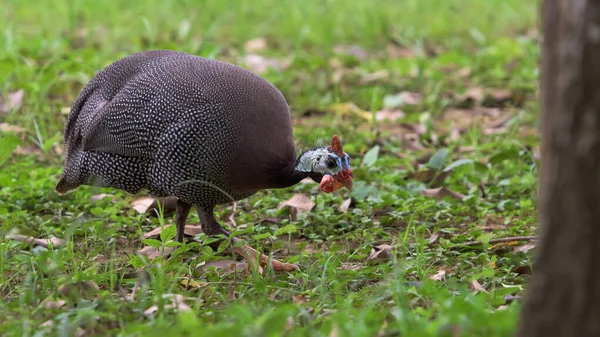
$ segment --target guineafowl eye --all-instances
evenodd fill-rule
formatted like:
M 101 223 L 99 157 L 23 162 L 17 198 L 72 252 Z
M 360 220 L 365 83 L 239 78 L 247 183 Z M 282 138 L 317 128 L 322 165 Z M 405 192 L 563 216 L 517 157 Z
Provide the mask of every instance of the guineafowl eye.
M 334 169 L 337 165 L 336 161 L 335 160 L 335 159 L 331 158 L 331 157 L 327 159 L 326 163 L 328 168 L 330 169 Z

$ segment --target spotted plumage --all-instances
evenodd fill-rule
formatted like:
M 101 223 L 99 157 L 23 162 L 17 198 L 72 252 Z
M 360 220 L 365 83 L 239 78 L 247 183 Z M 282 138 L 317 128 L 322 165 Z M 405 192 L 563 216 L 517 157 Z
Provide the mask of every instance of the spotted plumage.
M 296 159 L 290 112 L 285 98 L 273 85 L 256 74 L 237 66 L 184 53 L 163 50 L 142 52 L 121 59 L 97 73 L 83 89 L 75 101 L 68 117 L 65 132 L 66 159 L 64 171 L 56 187 L 57 192 L 63 194 L 82 185 L 97 185 L 118 188 L 133 194 L 145 189 L 153 196 L 173 196 L 178 198 L 176 222 L 178 230 L 177 240 L 183 240 L 183 227 L 191 206 L 197 206 L 203 229 L 208 234 L 226 233 L 213 217 L 213 209 L 215 205 L 245 198 L 262 189 L 289 187 L 307 176 L 320 183 L 327 180 L 328 190 L 340 188 L 340 184 L 351 188 L 351 175 L 346 156 L 340 149 L 318 148 L 323 154 L 332 158 L 337 165 L 316 170 L 298 168 L 300 162 L 314 168 L 315 156 L 309 149 Z M 337 179 L 345 171 L 344 179 Z

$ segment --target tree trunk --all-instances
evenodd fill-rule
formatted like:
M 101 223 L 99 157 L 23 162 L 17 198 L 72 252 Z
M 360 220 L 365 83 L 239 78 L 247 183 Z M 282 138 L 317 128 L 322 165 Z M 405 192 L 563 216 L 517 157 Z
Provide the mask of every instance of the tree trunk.
M 600 336 L 600 1 L 588 0 L 544 0 L 542 6 L 542 18 L 543 30 L 541 82 L 542 110 L 542 154 L 540 193 L 540 205 L 541 241 L 534 267 L 534 276 L 529 286 L 527 299 L 523 309 L 518 336 Z

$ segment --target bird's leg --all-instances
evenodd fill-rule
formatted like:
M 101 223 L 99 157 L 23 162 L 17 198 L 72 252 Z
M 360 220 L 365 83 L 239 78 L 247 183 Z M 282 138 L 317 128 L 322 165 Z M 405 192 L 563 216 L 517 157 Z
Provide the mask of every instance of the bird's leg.
M 274 271 L 288 271 L 299 270 L 299 267 L 293 264 L 284 263 L 274 259 L 269 260 L 268 256 L 260 253 L 256 250 L 245 243 L 241 247 L 237 247 L 236 243 L 240 242 L 243 243 L 242 239 L 233 237 L 234 244 L 233 251 L 244 257 L 250 266 L 256 267 L 260 273 L 262 273 L 263 267 L 270 263 L 270 265 Z M 208 209 L 203 209 L 202 207 L 198 207 L 198 213 L 200 218 L 203 231 L 206 235 L 216 235 L 223 234 L 229 237 L 230 234 L 224 229 L 221 226 L 214 217 L 212 208 Z
M 183 243 L 184 233 L 186 222 L 187 217 L 188 217 L 191 205 L 182 201 L 178 199 L 176 205 L 176 221 L 175 219 L 177 231 L 176 236 L 176 241 Z

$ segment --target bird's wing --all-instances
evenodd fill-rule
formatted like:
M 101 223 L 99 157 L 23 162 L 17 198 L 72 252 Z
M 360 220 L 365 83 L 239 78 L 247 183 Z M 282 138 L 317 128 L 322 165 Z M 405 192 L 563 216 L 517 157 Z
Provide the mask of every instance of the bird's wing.
M 91 116 L 90 122 L 82 133 L 83 139 L 83 149 L 86 151 L 93 151 L 118 154 L 125 156 L 152 158 L 155 151 L 149 138 L 147 125 L 146 121 L 142 118 L 145 112 L 151 111 L 144 101 L 137 101 L 131 98 L 124 98 L 117 95 L 113 100 L 107 103 Z

